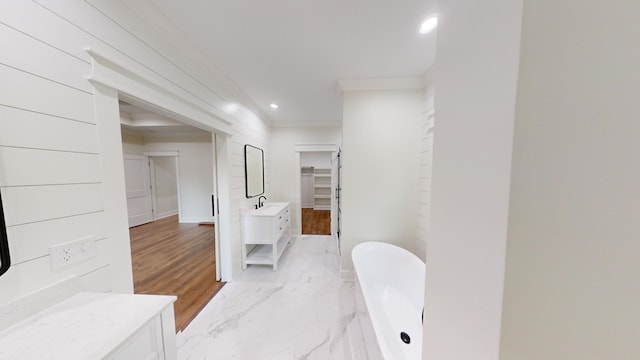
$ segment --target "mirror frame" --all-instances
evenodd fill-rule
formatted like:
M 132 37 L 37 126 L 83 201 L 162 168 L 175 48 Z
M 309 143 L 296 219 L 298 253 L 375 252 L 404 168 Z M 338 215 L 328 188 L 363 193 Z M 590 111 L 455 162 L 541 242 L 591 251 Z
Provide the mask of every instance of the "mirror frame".
M 265 194 L 264 175 L 264 151 L 261 149 L 245 143 L 244 149 L 245 167 L 245 194 L 246 198 L 251 198 Z M 259 176 L 260 177 L 259 186 L 255 179 Z M 249 179 L 254 179 L 251 183 Z M 255 190 L 253 185 L 257 187 Z

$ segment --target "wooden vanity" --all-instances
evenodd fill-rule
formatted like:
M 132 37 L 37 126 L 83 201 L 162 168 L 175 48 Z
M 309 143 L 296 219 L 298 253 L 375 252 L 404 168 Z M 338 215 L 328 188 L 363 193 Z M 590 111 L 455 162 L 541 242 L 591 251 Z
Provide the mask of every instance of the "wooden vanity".
M 242 215 L 243 260 L 243 267 L 245 270 L 248 264 L 255 264 L 272 265 L 274 271 L 277 271 L 278 261 L 284 251 L 290 240 L 291 235 L 290 226 L 290 203 L 281 202 L 279 203 L 265 203 L 263 207 L 248 212 Z

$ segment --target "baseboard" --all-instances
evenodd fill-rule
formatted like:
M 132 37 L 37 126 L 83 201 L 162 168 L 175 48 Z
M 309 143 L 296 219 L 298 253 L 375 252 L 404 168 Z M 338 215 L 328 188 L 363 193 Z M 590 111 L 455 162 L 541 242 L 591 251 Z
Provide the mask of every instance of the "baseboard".
M 343 281 L 355 281 L 355 274 L 354 270 L 347 270 L 341 269 L 340 272 L 340 280 Z
M 179 220 L 180 223 L 215 223 L 215 217 L 181 217 Z
M 175 211 L 171 211 L 158 214 L 155 216 L 154 221 L 157 220 L 159 220 L 168 217 L 178 215 L 178 211 L 176 209 Z

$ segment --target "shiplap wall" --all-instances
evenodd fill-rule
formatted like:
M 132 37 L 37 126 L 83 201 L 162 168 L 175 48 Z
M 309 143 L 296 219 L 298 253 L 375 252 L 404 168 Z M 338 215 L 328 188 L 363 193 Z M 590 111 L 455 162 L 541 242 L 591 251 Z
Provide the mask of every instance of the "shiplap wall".
M 6 0 L 0 3 L 0 39 L 4 49 L 0 54 L 0 184 L 2 191 L 13 263 L 9 272 L 0 278 L 0 303 L 4 303 L 73 275 L 79 275 L 88 290 L 103 291 L 132 288 L 125 277 L 114 277 L 113 273 L 130 272 L 129 254 L 115 254 L 108 250 L 113 242 L 128 243 L 128 238 L 110 238 L 104 235 L 106 227 L 112 226 L 104 212 L 103 198 L 125 194 L 114 194 L 103 186 L 100 167 L 101 147 L 98 141 L 100 128 L 96 125 L 92 85 L 85 79 L 91 72 L 90 59 L 85 50 L 89 47 L 106 51 L 164 81 L 170 89 L 195 102 L 219 109 L 226 103 L 242 103 L 247 101 L 232 91 L 233 85 L 215 83 L 222 77 L 195 64 L 185 56 L 195 52 L 188 44 L 169 44 L 163 37 L 118 1 L 44 0 L 36 1 Z M 260 116 L 248 110 L 243 110 L 232 116 L 232 137 L 230 141 L 232 220 L 231 226 L 234 274 L 240 271 L 240 211 L 251 206 L 252 201 L 244 199 L 243 144 L 248 143 L 268 150 L 270 126 Z M 97 258 L 57 271 L 50 271 L 48 245 L 88 236 L 97 235 Z M 269 155 L 266 151 L 266 171 L 269 171 Z
M 425 107 L 421 123 L 421 140 L 420 163 L 420 173 L 418 202 L 418 237 L 416 247 L 417 254 L 423 261 L 426 259 L 427 243 L 429 224 L 429 216 L 431 193 L 432 152 L 433 148 L 434 124 L 435 115 L 434 102 L 434 92 L 433 85 L 428 73 L 425 77 Z

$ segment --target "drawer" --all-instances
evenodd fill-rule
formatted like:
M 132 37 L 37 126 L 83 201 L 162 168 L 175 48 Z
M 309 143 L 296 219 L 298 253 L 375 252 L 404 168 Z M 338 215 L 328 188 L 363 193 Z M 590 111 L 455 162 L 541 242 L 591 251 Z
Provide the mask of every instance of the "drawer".
M 288 230 L 290 223 L 289 206 L 275 216 L 274 221 L 273 228 L 274 240 L 279 239 L 282 235 L 284 233 Z

